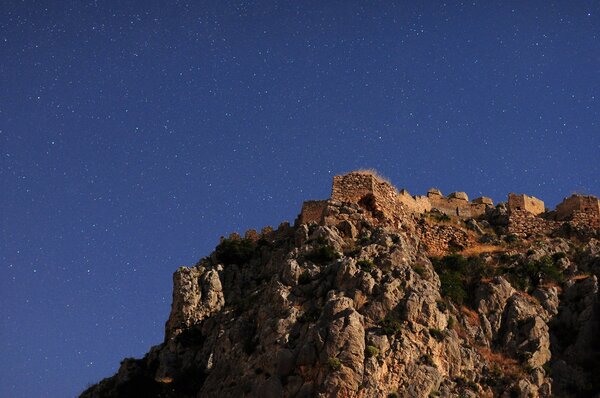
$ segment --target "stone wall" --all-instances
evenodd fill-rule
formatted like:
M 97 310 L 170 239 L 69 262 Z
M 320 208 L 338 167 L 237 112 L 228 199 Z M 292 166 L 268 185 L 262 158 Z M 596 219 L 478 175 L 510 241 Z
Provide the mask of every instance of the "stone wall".
M 325 210 L 327 206 L 328 202 L 327 200 L 313 200 L 309 201 L 304 201 L 301 212 L 297 221 L 301 224 L 308 224 L 312 222 L 319 224 L 321 224 L 323 220 Z
M 600 200 L 594 196 L 587 196 L 574 194 L 568 198 L 565 198 L 556 208 L 556 220 L 571 220 L 576 212 L 581 213 L 590 213 L 591 218 L 600 217 Z
M 428 197 L 431 207 L 437 209 L 441 212 L 450 216 L 457 216 L 465 218 L 475 218 L 484 214 L 485 214 L 485 210 L 489 205 L 481 203 L 472 203 L 467 200 L 454 197 L 446 197 L 438 195 L 432 195 Z
M 357 203 L 371 193 L 380 208 L 387 215 L 394 214 L 399 208 L 400 202 L 406 210 L 414 213 L 421 214 L 434 208 L 448 215 L 469 218 L 473 218 L 483 215 L 487 207 L 493 206 L 493 201 L 487 197 L 484 201 L 478 199 L 477 202 L 468 202 L 468 196 L 463 192 L 456 192 L 445 198 L 438 189 L 431 189 L 426 196 L 412 196 L 405 190 L 398 191 L 389 183 L 368 172 L 353 172 L 348 174 L 334 177 L 331 199 L 335 201 Z
M 355 172 L 339 176 L 334 176 L 332 189 L 331 200 L 335 201 L 344 202 L 357 203 L 365 196 L 374 192 L 374 183 L 375 177 L 371 174 Z
M 389 183 L 369 172 L 354 172 L 341 176 L 335 176 L 333 182 L 331 201 L 360 204 L 381 216 L 390 219 L 404 216 L 407 205 L 403 203 L 397 190 Z
M 380 180 L 374 178 L 373 185 L 374 188 L 373 193 L 378 209 L 384 213 L 385 217 L 390 219 L 396 216 L 403 215 L 405 212 L 402 207 L 403 205 L 399 198 L 399 195 L 396 189 L 390 184 L 384 181 Z
M 486 209 L 493 206 L 493 202 L 490 198 L 482 197 L 469 202 L 468 197 L 464 192 L 456 192 L 445 197 L 439 190 L 431 188 L 426 196 L 412 196 L 405 190 L 398 191 L 392 185 L 375 174 L 368 172 L 353 172 L 333 178 L 331 201 L 341 203 L 351 203 L 360 206 L 370 212 L 376 219 L 400 222 L 410 212 L 419 214 L 436 209 L 450 216 L 457 216 L 461 218 L 476 218 L 485 214 Z M 567 220 L 575 227 L 596 230 L 600 228 L 600 201 L 594 196 L 573 195 L 558 206 L 554 217 L 557 221 L 542 218 L 537 216 L 545 212 L 544 202 L 534 197 L 511 193 L 508 198 L 509 218 L 509 232 L 523 236 L 548 233 L 554 230 Z M 303 206 L 298 223 L 323 223 L 329 201 L 306 201 Z M 431 242 L 434 247 L 443 247 L 446 243 L 443 238 L 435 238 L 443 240 Z
M 401 190 L 398 195 L 398 200 L 403 203 L 408 210 L 414 213 L 420 214 L 427 211 L 431 211 L 431 204 L 428 198 L 424 196 L 412 196 L 405 190 Z
M 545 207 L 544 202 L 539 199 L 523 194 L 518 194 L 510 193 L 508 199 L 508 207 L 510 212 L 515 211 L 524 210 L 536 215 L 540 214 L 545 212 Z
M 522 237 L 527 237 L 539 234 L 547 234 L 558 228 L 562 223 L 544 219 L 535 215 L 527 210 L 519 209 L 512 209 L 509 218 L 508 232 Z
M 425 223 L 419 225 L 419 230 L 421 247 L 425 249 L 430 256 L 442 256 L 447 254 L 453 250 L 461 250 L 468 247 L 470 244 L 468 234 L 464 231 L 451 225 L 433 225 Z
M 588 211 L 574 211 L 570 220 L 571 225 L 578 229 L 583 229 L 600 230 L 600 213 L 595 213 Z

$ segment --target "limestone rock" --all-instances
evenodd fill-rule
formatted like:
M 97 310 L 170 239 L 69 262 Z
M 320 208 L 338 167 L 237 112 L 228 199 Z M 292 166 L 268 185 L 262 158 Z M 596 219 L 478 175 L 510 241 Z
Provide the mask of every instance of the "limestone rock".
M 467 194 L 464 192 L 454 192 L 448 195 L 449 199 L 450 198 L 456 199 L 463 200 L 468 202 L 469 199 Z
M 600 242 L 591 238 L 584 243 L 548 236 L 506 244 L 489 227 L 504 233 L 507 211 L 505 204 L 487 208 L 485 219 L 470 220 L 467 225 L 479 235 L 486 229 L 503 252 L 482 254 L 477 262 L 465 262 L 472 268 L 435 272 L 424 243 L 452 235 L 460 238 L 465 247 L 470 247 L 474 234 L 445 220 L 431 220 L 405 211 L 401 205 L 393 212 L 393 191 L 386 188 L 380 196 L 369 202 L 338 189 L 334 194 L 340 200 L 323 202 L 323 218 L 318 222 L 283 224 L 277 229 L 248 234 L 253 245 L 237 264 L 219 264 L 216 254 L 207 257 L 194 267 L 177 269 L 173 278 L 173 302 L 163 341 L 141 359 L 125 359 L 116 375 L 102 381 L 81 394 L 85 398 L 145 396 L 149 398 L 204 397 L 391 397 L 463 396 L 468 397 L 534 397 L 565 396 L 572 390 L 586 397 L 599 392 L 600 352 L 598 341 L 600 310 L 596 272 L 600 269 Z M 354 175 L 351 182 L 372 188 L 373 179 Z M 462 302 L 454 301 L 449 293 L 453 288 L 465 294 Z M 439 245 L 440 255 L 448 254 L 448 242 Z M 438 190 L 429 195 L 442 196 Z

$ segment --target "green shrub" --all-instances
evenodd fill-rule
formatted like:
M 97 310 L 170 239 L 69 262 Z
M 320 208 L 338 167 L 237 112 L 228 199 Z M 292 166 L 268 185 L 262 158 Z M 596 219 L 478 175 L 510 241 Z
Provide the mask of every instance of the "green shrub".
M 539 285 L 540 281 L 562 283 L 564 278 L 561 272 L 552 257 L 545 256 L 540 259 L 535 261 L 527 260 L 511 267 L 504 267 L 502 270 L 511 284 L 518 289 L 523 291 L 527 291 Z
M 357 262 L 357 266 L 363 271 L 369 273 L 375 268 L 374 264 L 371 260 L 367 259 L 362 259 Z
M 441 284 L 441 294 L 461 306 L 466 300 L 471 299 L 477 285 L 482 278 L 493 275 L 493 269 L 486 264 L 480 257 L 474 256 L 466 258 L 458 254 L 452 254 L 444 257 L 431 259 L 435 270 L 439 276 Z
M 378 348 L 374 347 L 375 346 L 368 345 L 365 350 L 365 353 L 368 358 L 372 357 L 376 357 L 378 356 L 380 352 Z
M 328 359 L 328 366 L 331 371 L 336 371 L 340 369 L 342 364 L 340 360 L 336 358 L 332 357 Z
M 519 241 L 519 239 L 517 235 L 513 234 L 509 234 L 504 237 L 505 242 L 509 243 L 515 243 Z
M 462 279 L 461 275 L 456 272 L 442 272 L 440 275 L 441 288 L 440 291 L 443 296 L 447 297 L 451 300 L 460 305 L 462 305 L 468 295 L 465 289 L 465 285 Z
M 255 252 L 256 244 L 252 239 L 223 239 L 216 248 L 215 253 L 218 261 L 226 265 L 236 264 L 241 265 L 248 262 L 251 259 Z
M 316 264 L 325 264 L 330 262 L 340 257 L 340 254 L 336 252 L 334 248 L 330 246 L 319 246 L 304 256 L 306 260 L 310 261 Z
M 384 334 L 389 336 L 393 336 L 399 333 L 401 329 L 401 322 L 398 320 L 389 316 L 379 321 L 379 326 Z
M 451 221 L 451 218 L 447 214 L 439 212 L 435 211 L 437 212 L 433 212 L 429 213 L 430 217 L 434 220 L 438 222 L 447 222 Z
M 447 324 L 447 328 L 449 329 L 453 329 L 456 323 L 456 319 L 452 316 L 448 318 Z

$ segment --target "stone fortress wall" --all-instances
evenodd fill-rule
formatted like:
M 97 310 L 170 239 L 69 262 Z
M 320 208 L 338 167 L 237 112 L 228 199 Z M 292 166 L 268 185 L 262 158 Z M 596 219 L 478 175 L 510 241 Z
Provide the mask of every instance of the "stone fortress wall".
M 561 202 L 554 211 L 549 212 L 545 210 L 544 202 L 539 199 L 522 194 L 518 195 L 511 192 L 508 199 L 509 221 L 508 229 L 510 233 L 525 237 L 540 234 L 547 234 L 560 228 L 567 222 L 574 228 L 580 230 L 600 230 L 600 201 L 596 196 L 574 194 Z
M 358 203 L 368 195 L 372 195 L 385 213 L 394 213 L 400 205 L 406 210 L 413 213 L 420 214 L 436 209 L 441 212 L 450 216 L 457 216 L 465 218 L 473 218 L 484 214 L 487 207 L 493 207 L 493 201 L 489 198 L 484 197 L 478 198 L 470 202 L 466 192 L 455 192 L 445 197 L 439 190 L 431 188 L 426 196 L 419 195 L 413 196 L 404 189 L 399 192 L 388 182 L 371 171 L 360 171 L 334 177 L 332 191 L 331 200 L 342 202 Z
M 324 215 L 328 202 L 327 200 L 310 200 L 303 203 L 302 209 L 299 218 L 299 224 L 308 224 L 312 222 L 319 224 L 323 222 Z
M 583 212 L 593 214 L 600 215 L 600 202 L 597 197 L 572 194 L 572 196 L 565 198 L 563 202 L 558 205 L 556 209 L 556 220 L 569 220 L 577 212 Z
M 543 201 L 534 197 L 531 197 L 524 194 L 518 194 L 510 193 L 508 197 L 508 205 L 509 209 L 518 211 L 523 210 L 535 215 L 541 214 L 545 212 L 545 206 Z
M 470 201 L 465 192 L 454 192 L 445 197 L 438 189 L 431 188 L 426 195 L 411 196 L 406 190 L 397 191 L 389 182 L 370 171 L 358 171 L 333 177 L 331 200 L 311 201 L 305 202 L 298 220 L 300 223 L 323 222 L 327 213 L 328 203 L 332 202 L 358 204 L 369 209 L 379 217 L 383 217 L 389 220 L 401 218 L 410 213 L 418 215 L 433 211 L 438 211 L 449 216 L 454 216 L 462 219 L 479 218 L 495 206 L 491 198 L 481 197 Z M 572 227 L 590 230 L 600 230 L 600 200 L 594 196 L 573 195 L 565 200 L 552 212 L 547 212 L 543 201 L 534 197 L 523 194 L 510 193 L 507 201 L 508 217 L 508 233 L 526 237 L 538 234 L 547 234 L 561 227 L 565 222 L 569 222 Z M 462 244 L 465 238 L 444 233 L 449 238 L 443 240 L 460 240 Z M 436 235 L 426 231 L 424 237 Z

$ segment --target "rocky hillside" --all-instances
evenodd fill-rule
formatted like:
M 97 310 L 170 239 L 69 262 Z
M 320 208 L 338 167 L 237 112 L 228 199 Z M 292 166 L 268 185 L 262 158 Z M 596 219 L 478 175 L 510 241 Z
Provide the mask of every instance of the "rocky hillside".
M 150 349 L 143 359 L 124 359 L 117 374 L 82 392 L 82 398 L 109 397 L 568 397 L 600 397 L 600 309 L 597 278 L 600 274 L 600 242 L 597 230 L 584 236 L 569 234 L 537 235 L 526 239 L 506 234 L 499 206 L 477 220 L 460 220 L 431 213 L 419 215 L 400 212 L 390 216 L 382 213 L 372 201 L 353 204 L 328 201 L 324 223 L 282 225 L 277 229 L 223 239 L 214 252 L 190 268 L 179 268 L 174 275 L 173 303 L 163 343 Z M 477 242 L 468 248 L 450 246 L 448 252 L 433 257 L 420 239 L 424 228 L 431 232 L 449 226 L 462 231 Z

